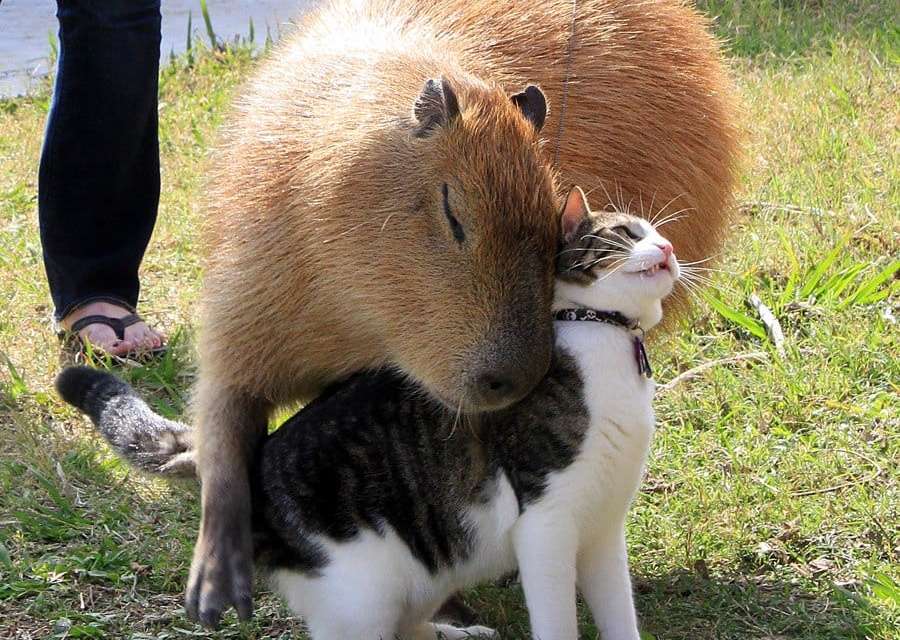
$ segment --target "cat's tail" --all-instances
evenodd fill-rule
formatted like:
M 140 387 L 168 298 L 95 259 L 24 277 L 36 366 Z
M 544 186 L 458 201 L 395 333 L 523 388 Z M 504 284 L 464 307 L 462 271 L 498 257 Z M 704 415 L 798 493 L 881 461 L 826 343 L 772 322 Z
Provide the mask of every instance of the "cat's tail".
M 143 471 L 158 475 L 196 478 L 195 451 L 193 446 L 191 429 L 185 424 L 167 419 L 157 414 L 141 399 L 130 385 L 109 373 L 86 367 L 80 366 L 66 368 L 58 376 L 55 383 L 58 393 L 64 400 L 89 416 L 97 429 L 117 453 L 133 466 Z

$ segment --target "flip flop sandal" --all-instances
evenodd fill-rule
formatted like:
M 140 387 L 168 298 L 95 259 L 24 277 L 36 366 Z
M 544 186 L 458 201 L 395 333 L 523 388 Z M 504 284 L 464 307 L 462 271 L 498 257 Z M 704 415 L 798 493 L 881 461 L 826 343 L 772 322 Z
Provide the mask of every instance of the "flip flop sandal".
M 117 318 L 101 315 L 94 315 L 86 316 L 74 322 L 70 329 L 59 334 L 61 338 L 74 338 L 81 351 L 85 351 L 85 343 L 78 332 L 92 324 L 102 324 L 111 328 L 119 340 L 125 340 L 125 329 L 130 326 L 143 321 L 141 317 L 136 314 L 130 314 L 121 318 Z M 164 354 L 168 345 L 163 345 L 155 348 L 135 350 L 116 356 L 110 352 L 110 356 L 126 358 L 140 358 L 155 357 Z M 102 348 L 94 347 L 97 352 L 106 353 Z

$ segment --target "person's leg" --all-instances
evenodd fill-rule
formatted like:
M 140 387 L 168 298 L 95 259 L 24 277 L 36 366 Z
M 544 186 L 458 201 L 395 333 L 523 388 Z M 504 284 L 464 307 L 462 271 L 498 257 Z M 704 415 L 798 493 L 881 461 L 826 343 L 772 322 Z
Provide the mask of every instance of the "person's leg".
M 134 311 L 139 293 L 138 269 L 155 223 L 160 187 L 157 130 L 157 101 L 160 30 L 160 0 L 67 0 L 58 2 L 60 54 L 57 79 L 42 152 L 39 176 L 39 219 L 45 266 L 57 318 L 65 328 L 81 317 L 96 314 L 120 317 Z M 117 344 L 112 329 L 102 325 L 86 326 L 83 336 L 108 351 L 117 352 L 160 343 L 161 338 L 141 322 L 128 328 L 124 344 Z

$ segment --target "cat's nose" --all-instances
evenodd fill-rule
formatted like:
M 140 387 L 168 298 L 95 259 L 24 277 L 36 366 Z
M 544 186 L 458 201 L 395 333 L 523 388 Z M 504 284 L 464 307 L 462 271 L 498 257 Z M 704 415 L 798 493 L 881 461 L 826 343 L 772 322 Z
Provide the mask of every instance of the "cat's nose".
M 655 242 L 654 245 L 661 250 L 667 260 L 672 254 L 673 252 L 673 245 L 669 242 Z

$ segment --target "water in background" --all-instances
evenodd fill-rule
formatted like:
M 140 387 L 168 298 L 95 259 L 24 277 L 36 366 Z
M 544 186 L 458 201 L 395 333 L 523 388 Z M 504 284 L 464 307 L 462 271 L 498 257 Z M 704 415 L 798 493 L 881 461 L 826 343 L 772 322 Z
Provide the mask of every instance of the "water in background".
M 48 58 L 51 48 L 51 37 L 55 39 L 58 26 L 55 16 L 56 0 L 0 0 L 0 97 L 23 94 L 48 73 Z M 217 38 L 229 40 L 238 34 L 246 35 L 252 18 L 257 42 L 264 43 L 267 27 L 273 38 L 286 28 L 288 22 L 311 4 L 311 0 L 207 0 L 210 15 Z M 178 53 L 185 50 L 188 16 L 192 14 L 192 30 L 198 36 L 207 38 L 198 0 L 162 0 L 162 34 L 161 57 L 165 61 L 171 51 Z

